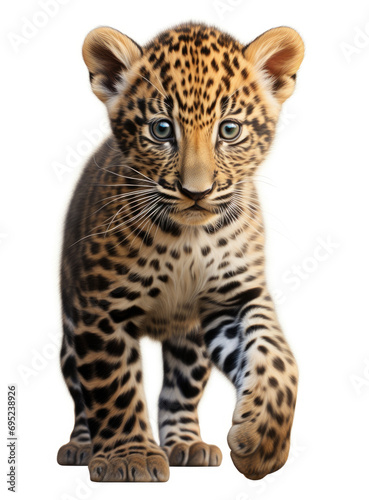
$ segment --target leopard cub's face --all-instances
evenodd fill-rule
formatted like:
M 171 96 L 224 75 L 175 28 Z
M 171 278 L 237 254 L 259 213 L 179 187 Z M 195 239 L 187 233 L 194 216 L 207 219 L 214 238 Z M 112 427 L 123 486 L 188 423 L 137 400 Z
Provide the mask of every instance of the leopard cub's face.
M 84 58 L 89 69 L 94 92 L 107 106 L 114 134 L 124 157 L 124 164 L 116 166 L 117 171 L 127 169 L 137 182 L 131 188 L 138 189 L 141 181 L 151 184 L 156 192 L 156 201 L 162 205 L 166 216 L 178 223 L 186 225 L 204 225 L 225 218 L 231 220 L 242 214 L 244 203 L 252 203 L 254 196 L 252 178 L 256 168 L 265 157 L 270 147 L 281 105 L 294 91 L 296 72 L 303 58 L 303 43 L 295 31 L 288 28 L 277 28 L 266 33 L 245 47 L 229 36 L 207 26 L 191 24 L 178 27 L 163 33 L 146 46 L 142 48 L 126 36 L 109 28 L 100 28 L 90 33 L 86 39 L 83 50 Z

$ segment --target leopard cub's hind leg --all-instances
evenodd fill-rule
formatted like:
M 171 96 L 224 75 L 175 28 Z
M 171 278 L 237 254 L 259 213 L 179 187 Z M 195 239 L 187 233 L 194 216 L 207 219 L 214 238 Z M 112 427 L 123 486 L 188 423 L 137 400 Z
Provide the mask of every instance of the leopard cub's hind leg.
M 167 455 L 171 466 L 216 466 L 221 464 L 223 454 L 217 446 L 208 444 L 202 441 L 200 431 L 197 411 L 197 407 L 210 374 L 211 366 L 203 341 L 199 334 L 195 333 L 183 338 L 171 339 L 163 342 L 164 380 L 159 402 L 159 423 L 160 443 Z
M 61 367 L 68 388 L 74 402 L 75 412 L 75 422 L 73 430 L 70 437 L 70 441 L 59 449 L 57 456 L 57 460 L 60 465 L 88 465 L 91 457 L 92 448 L 90 434 L 87 422 L 81 388 L 78 377 L 72 335 L 68 327 L 64 324 L 64 334 L 61 352 Z

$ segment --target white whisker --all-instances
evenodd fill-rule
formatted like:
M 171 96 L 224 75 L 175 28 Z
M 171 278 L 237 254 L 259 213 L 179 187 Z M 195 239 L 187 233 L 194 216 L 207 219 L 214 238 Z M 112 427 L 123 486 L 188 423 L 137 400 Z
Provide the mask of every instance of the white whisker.
M 126 205 L 123 205 L 116 213 L 113 218 L 110 222 L 106 231 L 105 230 L 104 238 L 105 238 L 107 233 L 110 229 L 110 227 L 114 221 L 121 212 L 124 213 L 124 211 L 130 208 L 132 208 Z M 135 204 L 134 210 L 135 209 L 136 209 L 144 204 L 144 205 L 157 196 L 156 194 L 145 198 L 144 200 L 139 200 L 139 202 Z M 116 226 L 115 228 L 112 229 L 116 229 Z

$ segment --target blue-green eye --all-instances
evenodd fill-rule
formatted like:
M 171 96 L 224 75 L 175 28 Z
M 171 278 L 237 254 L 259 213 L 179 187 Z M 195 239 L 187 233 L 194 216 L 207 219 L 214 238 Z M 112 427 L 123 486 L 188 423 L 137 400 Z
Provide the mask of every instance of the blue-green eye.
M 167 141 L 173 138 L 174 136 L 173 127 L 170 121 L 166 120 L 163 120 L 165 119 L 154 122 L 151 126 L 151 133 L 153 137 L 157 140 L 162 141 Z
M 237 139 L 240 134 L 241 130 L 241 126 L 237 122 L 231 121 L 224 121 L 220 124 L 219 129 L 219 135 L 221 139 L 228 141 L 232 141 L 236 139 Z

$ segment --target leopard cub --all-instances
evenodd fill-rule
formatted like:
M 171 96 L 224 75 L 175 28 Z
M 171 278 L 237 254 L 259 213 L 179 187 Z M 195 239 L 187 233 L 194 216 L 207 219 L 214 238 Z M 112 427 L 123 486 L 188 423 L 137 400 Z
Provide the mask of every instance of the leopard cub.
M 83 46 L 83 57 L 89 71 L 92 90 L 107 107 L 112 133 L 87 163 L 76 188 L 66 217 L 61 269 L 61 287 L 64 337 L 61 352 L 62 371 L 75 405 L 75 423 L 69 443 L 60 448 L 57 461 L 63 465 L 88 465 L 92 481 L 167 481 L 170 466 L 218 466 L 223 457 L 219 448 L 201 439 L 197 407 L 214 364 L 233 382 L 238 396 L 228 440 L 235 467 L 249 479 L 259 479 L 279 469 L 287 460 L 297 390 L 298 368 L 279 324 L 265 280 L 263 223 L 253 176 L 270 149 L 282 103 L 292 94 L 304 51 L 303 41 L 293 29 L 284 27 L 271 29 L 246 46 L 214 27 L 189 23 L 167 30 L 143 47 L 113 28 L 102 27 L 89 32 Z M 153 437 L 144 396 L 140 338 L 146 334 L 162 343 L 164 377 L 159 402 L 160 447 Z

